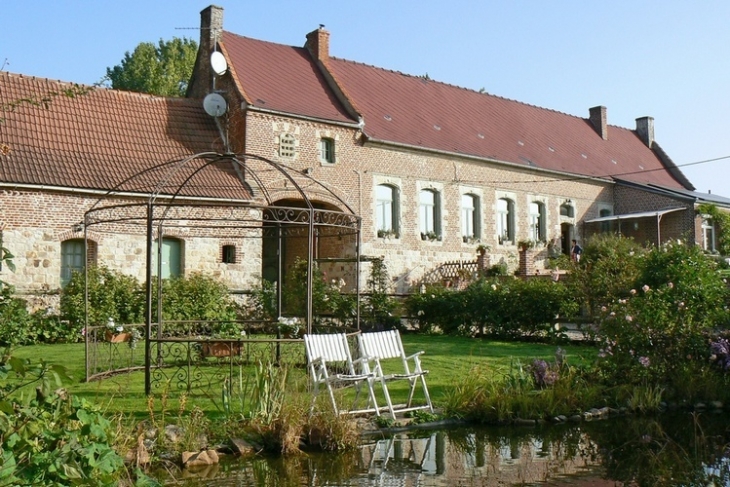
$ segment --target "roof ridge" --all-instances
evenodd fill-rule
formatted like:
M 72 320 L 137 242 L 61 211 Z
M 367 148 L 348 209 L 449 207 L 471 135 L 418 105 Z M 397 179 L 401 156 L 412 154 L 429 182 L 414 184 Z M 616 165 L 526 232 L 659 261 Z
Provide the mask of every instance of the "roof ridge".
M 108 93 L 112 95 L 127 96 L 170 101 L 181 103 L 193 101 L 197 101 L 197 99 L 184 97 L 162 96 L 148 93 L 137 92 L 112 88 L 98 84 L 89 84 L 70 81 L 66 81 L 34 75 L 25 75 L 21 73 L 16 73 L 5 71 L 0 71 L 0 75 L 10 78 L 22 79 L 31 82 L 44 82 L 53 85 L 65 86 L 85 90 Z
M 415 75 L 396 70 L 381 67 L 370 64 L 338 57 L 330 55 L 330 59 L 362 66 L 411 78 L 417 78 L 426 80 L 450 88 L 457 89 L 473 93 L 479 95 L 484 95 L 501 100 L 514 103 L 525 106 L 563 115 L 585 121 L 589 120 L 589 117 L 583 117 L 558 110 L 537 105 L 514 99 L 498 95 L 486 91 L 480 91 L 470 88 L 442 81 L 428 77 L 427 79 L 422 75 Z M 618 125 L 608 124 L 608 126 L 630 131 L 635 133 L 635 130 Z

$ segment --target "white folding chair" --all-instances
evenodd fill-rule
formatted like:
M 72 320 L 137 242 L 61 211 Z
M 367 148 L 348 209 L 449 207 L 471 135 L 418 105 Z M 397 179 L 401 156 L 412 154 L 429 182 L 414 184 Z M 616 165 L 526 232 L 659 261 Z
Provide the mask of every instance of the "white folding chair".
M 368 366 L 362 367 L 362 363 L 368 361 L 366 357 L 354 360 L 352 358 L 347 337 L 343 332 L 336 334 L 305 334 L 304 339 L 309 370 L 313 383 L 313 397 L 310 414 L 314 409 L 320 385 L 324 385 L 328 390 L 333 408 L 336 414 L 374 412 L 380 415 L 373 387 L 375 375 Z M 352 410 L 345 411 L 340 410 L 335 399 L 334 387 L 354 385 L 357 391 Z M 364 409 L 354 409 L 359 397 L 360 390 L 363 385 L 367 387 L 369 398 L 368 406 Z M 336 372 L 344 367 L 347 372 Z
M 394 418 L 397 412 L 404 412 L 422 409 L 427 409 L 433 414 L 433 409 L 425 378 L 429 371 L 421 368 L 420 355 L 424 354 L 423 350 L 407 357 L 404 351 L 400 334 L 396 329 L 391 331 L 363 333 L 358 336 L 360 355 L 368 358 L 375 363 L 372 371 L 375 375 L 375 379 L 383 381 L 383 390 L 390 411 Z M 384 381 L 408 380 L 410 387 L 407 403 L 403 405 L 393 405 Z M 383 371 L 382 361 L 396 358 L 401 360 L 403 370 L 393 373 Z M 426 404 L 419 406 L 412 406 L 413 399 L 416 387 L 420 381 Z M 369 360 L 363 364 L 365 368 L 364 371 L 369 372 Z

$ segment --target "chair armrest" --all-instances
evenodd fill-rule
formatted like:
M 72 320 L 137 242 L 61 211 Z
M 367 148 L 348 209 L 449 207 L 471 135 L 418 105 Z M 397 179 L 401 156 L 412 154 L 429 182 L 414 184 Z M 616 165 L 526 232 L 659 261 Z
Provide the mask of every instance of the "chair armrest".
M 408 356 L 406 356 L 406 360 L 415 359 L 416 359 L 421 355 L 425 353 L 425 351 L 420 351 Z

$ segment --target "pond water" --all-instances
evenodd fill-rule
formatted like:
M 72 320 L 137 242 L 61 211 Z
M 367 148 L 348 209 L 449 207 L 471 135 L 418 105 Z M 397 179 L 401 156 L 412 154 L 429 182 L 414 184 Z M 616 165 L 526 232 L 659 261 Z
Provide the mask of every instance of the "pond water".
M 358 450 L 342 454 L 309 453 L 295 457 L 279 458 L 256 457 L 247 459 L 231 457 L 209 470 L 197 472 L 179 472 L 174 480 L 168 478 L 166 485 L 207 486 L 415 486 L 431 487 L 446 486 L 565 485 L 598 487 L 620 485 L 653 486 L 730 486 L 730 415 L 723 413 L 677 413 L 650 417 L 624 417 L 601 421 L 531 427 L 465 427 L 437 430 L 415 430 L 390 437 L 365 441 Z

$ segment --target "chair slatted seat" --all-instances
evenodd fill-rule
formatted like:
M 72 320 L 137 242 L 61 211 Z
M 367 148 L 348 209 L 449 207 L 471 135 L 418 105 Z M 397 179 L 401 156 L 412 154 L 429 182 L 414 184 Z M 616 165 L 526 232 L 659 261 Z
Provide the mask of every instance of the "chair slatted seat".
M 343 333 L 336 334 L 305 334 L 304 339 L 309 371 L 313 384 L 313 398 L 310 413 L 314 410 L 317 397 L 320 391 L 320 386 L 325 386 L 329 394 L 332 405 L 336 414 L 374 412 L 380 415 L 373 387 L 376 376 L 369 366 L 361 364 L 368 362 L 367 358 L 352 359 L 347 336 Z M 354 386 L 357 390 L 352 410 L 343 410 L 338 407 L 334 392 L 334 387 L 345 387 Z M 367 388 L 369 396 L 368 405 L 363 409 L 355 409 L 362 386 Z M 335 372 L 344 368 L 345 372 Z
M 358 336 L 360 355 L 372 359 L 364 364 L 367 368 L 371 360 L 375 363 L 372 371 L 375 375 L 375 379 L 383 381 L 383 389 L 390 412 L 395 417 L 395 413 L 426 409 L 433 413 L 433 408 L 425 377 L 429 371 L 422 369 L 420 357 L 424 352 L 420 351 L 407 356 L 404 350 L 400 334 L 397 330 L 388 330 L 390 331 L 363 333 Z M 410 388 L 407 403 L 403 405 L 393 405 L 388 391 L 384 381 L 408 380 Z M 393 373 L 384 373 L 381 362 L 388 359 L 400 359 L 403 370 Z M 412 404 L 416 388 L 420 381 L 426 404 L 414 407 Z M 364 370 L 369 372 L 369 368 Z

